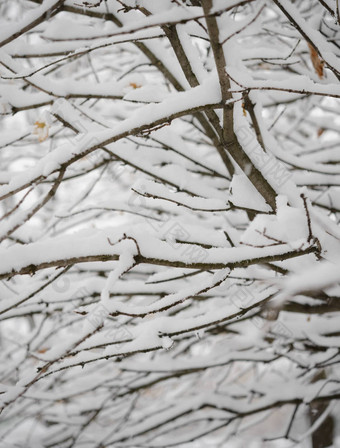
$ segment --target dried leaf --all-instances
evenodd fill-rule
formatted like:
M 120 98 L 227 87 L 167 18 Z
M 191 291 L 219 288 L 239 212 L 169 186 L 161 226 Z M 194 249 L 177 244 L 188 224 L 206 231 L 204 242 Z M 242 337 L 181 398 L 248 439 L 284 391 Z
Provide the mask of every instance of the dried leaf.
M 34 123 L 34 127 L 33 134 L 37 135 L 38 137 L 39 142 L 41 142 L 45 141 L 48 137 L 49 133 L 49 128 L 48 124 L 43 121 L 37 121 Z
M 130 82 L 129 85 L 134 89 L 136 89 L 142 87 L 142 86 L 136 83 L 132 82 Z
M 47 125 L 46 124 L 45 122 L 41 122 L 37 121 L 33 124 L 38 128 L 43 128 Z
M 42 348 L 38 350 L 38 353 L 43 354 L 50 349 L 46 347 L 42 347 Z
M 324 61 L 320 59 L 320 58 L 317 52 L 314 47 L 310 44 L 308 43 L 311 59 L 313 66 L 316 72 L 320 79 L 322 79 L 324 75 L 324 71 L 323 69 L 324 65 Z
M 324 133 L 325 129 L 325 128 L 320 127 L 317 131 L 317 136 L 319 137 Z

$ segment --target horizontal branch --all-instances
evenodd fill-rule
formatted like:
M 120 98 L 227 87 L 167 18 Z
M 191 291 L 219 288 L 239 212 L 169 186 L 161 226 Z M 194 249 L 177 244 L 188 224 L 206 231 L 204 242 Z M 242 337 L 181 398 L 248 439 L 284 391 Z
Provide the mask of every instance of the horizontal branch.
M 313 253 L 316 253 L 320 250 L 315 246 L 309 246 L 304 249 L 294 249 L 273 255 L 258 256 L 253 258 L 248 258 L 235 261 L 217 262 L 187 262 L 180 260 L 169 260 L 165 258 L 154 258 L 136 254 L 135 259 L 136 264 L 146 264 L 178 268 L 195 269 L 199 269 L 203 271 L 209 270 L 229 268 L 231 269 L 250 266 L 256 264 L 262 264 L 272 262 L 285 260 L 302 256 Z M 0 279 L 11 278 L 15 275 L 34 275 L 37 271 L 54 267 L 59 268 L 81 263 L 92 262 L 100 262 L 115 261 L 119 259 L 118 254 L 106 254 L 66 257 L 34 264 L 30 264 L 19 269 L 12 269 L 11 271 L 0 273 Z

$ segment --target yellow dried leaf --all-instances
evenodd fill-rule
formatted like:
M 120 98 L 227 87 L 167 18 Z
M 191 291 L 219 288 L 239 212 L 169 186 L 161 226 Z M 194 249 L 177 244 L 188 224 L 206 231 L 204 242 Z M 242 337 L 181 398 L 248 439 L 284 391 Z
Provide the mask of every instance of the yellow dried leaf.
M 136 89 L 142 87 L 142 86 L 134 82 L 130 82 L 129 85 L 134 89 Z
M 44 128 L 46 125 L 46 123 L 37 121 L 33 124 L 38 128 Z
M 37 135 L 38 137 L 39 142 L 41 142 L 45 141 L 48 137 L 49 133 L 49 128 L 48 124 L 43 121 L 37 121 L 34 123 L 34 127 L 33 134 Z

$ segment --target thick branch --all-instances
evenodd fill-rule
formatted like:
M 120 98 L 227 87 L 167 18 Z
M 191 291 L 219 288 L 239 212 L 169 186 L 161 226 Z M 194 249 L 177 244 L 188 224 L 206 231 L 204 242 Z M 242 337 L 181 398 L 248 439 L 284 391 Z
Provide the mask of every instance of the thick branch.
M 223 144 L 234 159 L 255 187 L 271 207 L 274 211 L 276 208 L 276 192 L 267 181 L 260 172 L 253 164 L 251 160 L 242 148 L 237 139 L 234 129 L 233 105 L 225 105 L 223 111 Z M 202 0 L 202 4 L 206 17 L 207 26 L 215 61 L 221 89 L 222 99 L 224 104 L 232 98 L 230 91 L 230 84 L 229 79 L 226 73 L 226 63 L 222 46 L 219 41 L 219 30 L 216 18 L 210 15 L 209 12 L 212 6 L 212 0 Z

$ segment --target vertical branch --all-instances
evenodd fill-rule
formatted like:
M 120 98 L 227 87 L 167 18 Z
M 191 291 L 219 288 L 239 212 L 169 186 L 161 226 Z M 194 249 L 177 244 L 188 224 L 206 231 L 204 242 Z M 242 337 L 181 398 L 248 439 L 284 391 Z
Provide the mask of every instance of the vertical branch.
M 219 80 L 221 89 L 222 101 L 224 105 L 223 110 L 223 143 L 225 147 L 255 187 L 274 211 L 276 207 L 275 199 L 276 195 L 275 191 L 252 162 L 239 143 L 234 130 L 234 110 L 232 104 L 226 104 L 232 97 L 230 91 L 230 82 L 225 70 L 226 64 L 223 48 L 219 40 L 219 31 L 217 21 L 215 16 L 209 15 L 210 10 L 212 6 L 212 0 L 202 0 L 202 5 L 206 18 L 206 22 Z
M 234 167 L 222 144 L 221 145 L 222 131 L 218 117 L 214 110 L 208 110 L 204 113 L 208 119 L 208 121 L 202 113 L 198 113 L 194 115 L 216 148 L 231 177 L 234 173 Z M 169 41 L 186 78 L 191 87 L 198 87 L 199 82 L 191 66 L 191 64 L 184 50 L 177 32 L 176 26 L 172 25 L 167 26 L 162 26 L 162 28 Z M 137 8 L 146 16 L 150 16 L 152 14 L 144 7 Z
M 223 134 L 217 114 L 212 110 L 208 110 L 204 113 L 208 118 L 214 129 L 210 125 L 203 114 L 196 114 L 196 117 L 203 128 L 207 135 L 212 141 L 223 161 L 231 176 L 234 174 L 234 167 L 221 142 Z M 167 27 L 162 27 L 171 45 L 180 64 L 184 74 L 191 87 L 195 87 L 199 85 L 199 82 L 195 74 L 192 69 L 190 62 L 182 46 L 175 26 L 171 26 Z

